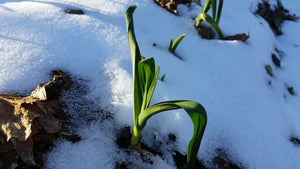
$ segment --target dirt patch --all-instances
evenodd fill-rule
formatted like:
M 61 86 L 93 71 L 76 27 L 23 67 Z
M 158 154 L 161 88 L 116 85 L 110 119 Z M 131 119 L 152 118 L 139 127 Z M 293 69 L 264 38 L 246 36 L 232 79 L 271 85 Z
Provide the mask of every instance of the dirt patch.
M 224 37 L 224 40 L 239 40 L 243 42 L 244 42 L 250 37 L 244 33 L 240 33 L 235 35 L 229 36 Z
M 79 9 L 66 9 L 65 12 L 69 14 L 73 14 L 82 15 L 84 14 L 83 10 Z
M 200 24 L 198 28 L 197 26 L 197 30 L 200 36 L 204 39 L 209 39 L 207 40 L 215 39 L 215 34 L 212 28 L 207 26 L 201 25 Z M 224 37 L 223 41 L 224 40 L 230 40 L 228 41 L 239 40 L 244 42 L 250 37 L 244 33 L 238 33 L 240 34 L 231 35 L 233 36 L 228 36 Z
M 174 153 L 173 158 L 178 169 L 185 169 L 187 168 L 187 164 L 186 159 L 187 159 L 187 155 L 184 155 L 177 151 L 174 151 Z M 202 162 L 197 159 L 194 166 L 194 169 L 206 169 L 206 168 L 202 163 Z
M 220 148 L 219 148 L 215 151 L 219 154 L 213 159 L 213 163 L 215 163 L 217 165 L 218 169 L 241 169 L 245 167 L 242 167 L 236 163 L 231 159 L 228 156 L 228 155 L 224 149 Z
M 161 137 L 154 135 L 153 140 L 148 141 L 147 144 L 142 142 L 138 146 L 132 147 L 130 145 L 131 131 L 129 126 L 116 130 L 116 143 L 122 151 L 123 151 L 129 156 L 137 152 L 143 162 L 151 165 L 157 156 L 160 156 L 163 160 L 167 157 L 173 158 L 173 161 L 178 169 L 186 169 L 187 165 L 187 155 L 183 154 L 176 149 L 176 143 L 177 137 L 173 134 L 168 134 L 167 136 Z M 212 159 L 208 167 L 204 166 L 204 161 L 198 159 L 197 158 L 193 169 L 205 169 L 209 168 L 220 169 L 240 169 L 244 168 L 244 167 L 234 162 L 229 156 L 224 149 L 218 148 L 216 151 L 217 156 Z M 134 161 L 128 160 L 123 161 L 118 161 L 114 164 L 116 169 L 125 169 L 130 168 L 134 165 Z M 296 142 L 300 141 L 293 137 L 292 142 Z
M 296 137 L 292 137 L 289 139 L 290 141 L 291 142 L 295 145 L 300 146 L 300 139 Z
M 135 151 L 139 152 L 141 157 L 142 157 L 143 161 L 148 163 L 152 164 L 152 157 L 156 156 L 157 155 L 162 155 L 162 152 L 156 147 L 150 147 L 145 144 L 141 142 L 136 146 L 131 146 L 130 143 L 131 138 L 132 134 L 130 132 L 130 127 L 128 126 L 126 126 L 121 129 L 118 129 L 116 133 L 116 141 L 115 141 L 119 148 L 121 148 L 128 151 L 128 152 Z M 117 163 L 118 166 L 121 163 Z
M 128 167 L 126 163 L 124 162 L 116 162 L 115 167 L 115 169 L 128 169 Z
M 211 27 L 203 26 L 204 25 L 199 25 L 199 27 L 197 27 L 198 32 L 200 36 L 204 39 L 208 39 L 208 40 L 216 38 L 215 37 L 213 31 Z
M 121 148 L 125 148 L 125 149 L 130 147 L 130 141 L 132 134 L 130 132 L 130 127 L 128 126 L 123 127 L 125 128 L 119 129 L 118 130 L 116 133 L 116 139 L 115 141 L 117 145 Z
M 294 95 L 295 95 L 295 93 L 294 88 L 288 85 L 286 85 L 286 88 L 289 93 L 289 94 Z
M 23 168 L 38 168 L 43 166 L 43 154 L 47 152 L 52 145 L 53 141 L 59 137 L 63 137 L 73 142 L 79 141 L 79 137 L 68 133 L 66 127 L 68 124 L 68 118 L 64 113 L 62 104 L 59 99 L 60 93 L 64 90 L 68 90 L 72 84 L 72 81 L 63 71 L 57 70 L 53 72 L 53 79 L 47 83 L 38 85 L 38 86 L 28 97 L 22 97 L 14 95 L 0 94 L 0 126 L 1 124 L 0 133 L 0 169 Z
M 178 14 L 177 11 L 177 5 L 180 4 L 185 4 L 193 2 L 193 0 L 154 0 L 156 4 L 157 4 L 162 7 L 166 9 L 170 12 L 176 15 Z
M 175 144 L 176 140 L 176 136 L 172 134 L 169 134 L 161 140 L 157 142 L 157 141 L 154 135 L 154 140 L 151 141 L 150 145 L 146 144 L 142 142 L 137 146 L 131 147 L 130 145 L 130 141 L 131 135 L 129 126 L 117 130 L 116 135 L 116 144 L 122 149 L 130 156 L 133 152 L 138 152 L 143 162 L 150 164 L 152 164 L 155 159 L 156 156 L 159 156 L 163 158 L 167 155 L 165 154 L 164 154 L 162 150 L 166 150 L 167 149 L 174 161 L 178 169 L 185 169 L 187 166 L 187 155 L 183 155 L 183 154 L 176 150 Z M 130 166 L 134 163 L 130 161 L 118 161 L 115 165 L 115 169 L 123 169 L 130 168 Z M 206 169 L 206 168 L 201 161 L 197 159 L 195 163 L 194 169 Z
M 281 24 L 282 24 L 284 20 L 296 21 L 297 19 L 298 18 L 294 14 L 290 15 L 288 10 L 284 8 L 279 0 L 277 0 L 277 6 L 274 7 L 274 11 L 273 8 L 272 10 L 269 3 L 264 1 L 263 3 L 259 3 L 258 6 L 258 10 L 256 11 L 256 15 L 257 14 L 264 18 L 268 23 L 275 35 L 280 35 L 282 34 L 281 28 Z
M 272 58 L 272 62 L 278 67 L 280 67 L 281 63 L 281 62 L 277 56 L 276 56 L 273 52 L 271 56 Z
M 213 159 L 214 163 L 216 163 L 219 169 L 243 169 L 227 157 L 222 155 L 219 155 Z
M 268 75 L 273 76 L 273 74 L 272 67 L 269 65 L 265 65 L 265 69 L 268 74 Z

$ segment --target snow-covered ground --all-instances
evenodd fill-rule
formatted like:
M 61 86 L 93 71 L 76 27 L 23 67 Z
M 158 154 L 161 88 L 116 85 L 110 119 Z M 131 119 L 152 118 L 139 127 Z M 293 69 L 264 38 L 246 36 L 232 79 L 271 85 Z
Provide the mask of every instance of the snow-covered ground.
M 190 7 L 181 4 L 178 8 L 180 16 L 176 16 L 158 6 L 151 0 L 62 0 L 0 0 L 0 93 L 12 93 L 27 94 L 40 83 L 49 81 L 49 73 L 54 69 L 61 69 L 69 72 L 74 79 L 83 79 L 88 91 L 84 96 L 76 95 L 87 103 L 79 112 L 70 106 L 69 110 L 77 127 L 76 133 L 82 137 L 81 142 L 73 143 L 63 140 L 57 141 L 53 149 L 46 158 L 47 162 L 45 168 L 54 169 L 85 169 L 114 168 L 116 161 L 132 161 L 130 168 L 176 168 L 174 162 L 167 154 L 164 158 L 157 156 L 153 165 L 145 163 L 134 154 L 129 156 L 115 145 L 115 130 L 126 125 L 133 126 L 132 109 L 132 71 L 131 58 L 128 46 L 124 15 L 127 8 L 135 3 L 138 7 L 134 13 L 135 31 L 142 55 L 146 57 L 153 57 L 160 66 L 160 76 L 166 74 L 164 81 L 159 81 L 152 102 L 154 103 L 167 100 L 188 99 L 201 103 L 207 111 L 208 121 L 198 156 L 210 169 L 211 161 L 217 154 L 217 149 L 222 149 L 232 160 L 246 168 L 253 169 L 267 169 L 300 168 L 300 147 L 290 142 L 290 137 L 300 137 L 300 100 L 299 96 L 300 86 L 300 55 L 300 22 L 285 21 L 282 26 L 283 35 L 275 36 L 264 19 L 254 14 L 260 0 L 225 0 L 220 26 L 226 36 L 241 33 L 249 34 L 250 38 L 245 42 L 238 41 L 206 40 L 201 38 L 194 27 L 195 21 L 202 8 L 193 2 Z M 188 115 L 182 111 L 170 111 L 155 116 L 149 120 L 142 134 L 142 141 L 151 140 L 154 135 L 158 138 L 164 138 L 171 133 L 177 136 L 176 149 L 185 154 L 188 143 L 192 135 L 193 127 Z M 171 37 L 176 37 L 182 33 L 187 34 L 175 52 L 184 60 L 180 60 L 167 50 Z M 102 109 L 111 113 L 114 119 L 89 122 L 84 120 L 86 116 L 99 117 L 96 109 Z M 300 0 L 290 0 L 281 2 L 291 13 L 300 16 Z M 85 15 L 71 15 L 64 12 L 66 8 L 84 9 Z M 281 67 L 277 68 L 273 63 L 271 58 L 272 52 L 281 59 Z M 274 76 L 269 76 L 264 68 L 268 64 L 272 66 Z M 72 90 L 63 97 L 68 102 L 72 102 Z M 296 95 L 290 95 L 286 87 L 293 87 Z M 276 49 L 282 51 L 281 58 Z M 271 4 L 276 4 L 274 0 L 270 0 Z

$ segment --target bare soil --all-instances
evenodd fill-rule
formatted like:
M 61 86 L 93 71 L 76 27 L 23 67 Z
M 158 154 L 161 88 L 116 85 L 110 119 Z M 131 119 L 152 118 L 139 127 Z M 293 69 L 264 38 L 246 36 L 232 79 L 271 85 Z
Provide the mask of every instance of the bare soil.
M 289 10 L 285 9 L 280 1 L 281 0 L 277 0 L 277 6 L 275 6 L 275 10 L 271 9 L 270 4 L 267 2 L 263 2 L 258 4 L 258 10 L 256 11 L 256 15 L 257 14 L 264 18 L 268 23 L 275 35 L 280 35 L 282 34 L 281 25 L 282 24 L 284 20 L 295 21 L 297 20 L 297 16 L 296 18 L 295 14 L 291 14 L 290 15 Z

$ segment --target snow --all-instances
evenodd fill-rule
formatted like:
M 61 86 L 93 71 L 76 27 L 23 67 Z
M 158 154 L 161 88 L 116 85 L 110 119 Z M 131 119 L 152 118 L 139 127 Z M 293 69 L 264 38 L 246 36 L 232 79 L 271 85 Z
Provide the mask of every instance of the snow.
M 262 17 L 254 15 L 259 0 L 242 1 L 234 0 L 225 0 L 220 25 L 225 35 L 240 33 L 250 34 L 250 38 L 245 42 L 236 41 L 206 40 L 200 37 L 194 27 L 195 21 L 202 8 L 193 2 L 190 6 L 182 5 L 178 7 L 179 17 L 173 15 L 150 1 L 123 0 L 115 1 L 63 0 L 29 0 L 25 1 L 3 0 L 0 3 L 0 93 L 10 93 L 27 94 L 40 83 L 48 81 L 50 71 L 57 68 L 69 72 L 74 79 L 85 79 L 81 83 L 85 83 L 87 91 L 85 95 L 71 91 L 63 97 L 68 104 L 74 102 L 73 94 L 79 96 L 74 105 L 67 108 L 76 126 L 75 132 L 83 138 L 77 144 L 58 139 L 53 149 L 45 158 L 47 162 L 45 168 L 53 169 L 84 168 L 94 169 L 103 168 L 114 168 L 116 161 L 132 161 L 131 168 L 176 168 L 167 151 L 165 157 L 156 156 L 153 165 L 145 163 L 135 154 L 127 154 L 114 143 L 116 129 L 126 125 L 133 126 L 132 111 L 132 72 L 131 58 L 128 47 L 124 15 L 127 8 L 135 3 L 138 7 L 134 14 L 135 31 L 142 55 L 146 57 L 154 57 L 156 64 L 160 64 L 160 77 L 166 73 L 164 81 L 159 81 L 152 101 L 154 103 L 167 100 L 188 99 L 201 103 L 207 111 L 208 121 L 198 156 L 211 168 L 211 161 L 217 154 L 216 150 L 220 148 L 226 152 L 232 160 L 246 168 L 252 169 L 257 168 L 300 168 L 300 148 L 289 141 L 290 136 L 300 137 L 300 110 L 299 106 L 300 70 L 298 65 L 300 58 L 299 22 L 284 21 L 282 29 L 284 35 L 274 36 L 266 21 Z M 162 140 L 171 133 L 177 136 L 176 146 L 179 151 L 185 153 L 192 134 L 193 126 L 187 114 L 180 110 L 158 114 L 149 120 L 142 134 L 142 141 L 147 142 L 155 135 Z M 171 37 L 177 38 L 182 33 L 186 34 L 175 53 L 183 59 L 181 61 L 167 50 Z M 299 16 L 300 12 L 299 0 L 282 1 L 284 7 Z M 64 12 L 66 8 L 84 9 L 85 15 L 71 15 Z M 112 113 L 113 119 L 103 120 L 98 113 L 99 109 Z M 281 67 L 277 68 L 272 62 L 271 57 L 272 52 L 281 59 Z M 270 77 L 266 72 L 264 66 L 268 64 L 272 66 L 274 75 Z M 296 95 L 290 95 L 286 88 L 293 86 Z M 275 49 L 282 51 L 283 56 L 279 57 Z M 90 122 L 89 118 L 99 119 Z M 84 100 L 84 105 L 78 104 Z M 269 1 L 274 5 L 276 1 Z M 153 43 L 158 44 L 154 48 Z

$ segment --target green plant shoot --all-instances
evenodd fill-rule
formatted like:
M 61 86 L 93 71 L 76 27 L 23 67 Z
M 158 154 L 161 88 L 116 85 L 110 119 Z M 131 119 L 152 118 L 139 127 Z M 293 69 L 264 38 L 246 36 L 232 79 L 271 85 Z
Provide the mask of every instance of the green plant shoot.
M 184 109 L 187 113 L 191 119 L 193 124 L 194 130 L 192 138 L 189 143 L 187 153 L 187 157 L 188 169 L 192 169 L 196 160 L 196 159 L 204 131 L 206 126 L 207 120 L 206 112 L 202 105 L 196 102 L 187 100 L 178 100 L 161 102 L 150 106 L 151 99 L 157 82 L 159 71 L 159 67 L 158 65 L 155 71 L 155 63 L 152 57 L 142 60 L 139 48 L 135 36 L 133 21 L 133 14 L 136 8 L 135 5 L 128 8 L 125 15 L 127 30 L 128 37 L 128 41 L 132 59 L 133 71 L 133 115 L 134 122 L 133 133 L 131 139 L 131 145 L 135 146 L 139 144 L 141 133 L 146 124 L 147 120 L 154 115 L 161 112 L 169 110 L 180 109 Z
M 206 0 L 206 1 L 201 12 L 198 16 L 198 21 L 197 21 L 195 26 L 198 27 L 199 27 L 202 21 L 205 21 L 209 23 L 211 27 L 215 30 L 221 39 L 223 39 L 224 38 L 223 33 L 221 29 L 218 24 L 219 24 L 221 16 L 223 4 L 223 0 L 219 0 L 218 6 L 218 10 L 217 7 L 217 0 Z M 206 13 L 210 10 L 211 7 L 212 9 L 212 17 Z
M 164 80 L 166 74 L 163 74 L 162 78 L 161 76 L 161 81 L 165 81 Z
M 179 36 L 178 37 L 173 44 L 173 36 L 171 39 L 169 47 L 169 51 L 174 54 L 176 49 L 178 45 L 185 36 L 185 34 L 182 34 Z

